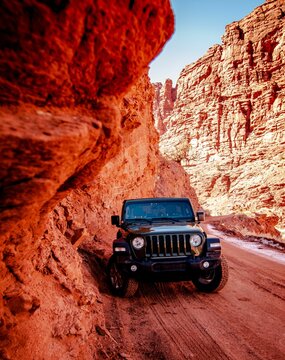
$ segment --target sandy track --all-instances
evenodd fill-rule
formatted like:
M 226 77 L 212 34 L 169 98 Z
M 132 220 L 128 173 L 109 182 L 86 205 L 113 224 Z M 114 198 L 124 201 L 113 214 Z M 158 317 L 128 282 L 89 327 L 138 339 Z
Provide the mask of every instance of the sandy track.
M 169 360 L 180 359 L 243 359 L 269 359 L 280 360 L 285 358 L 285 266 L 281 264 L 246 251 L 228 243 L 223 243 L 223 251 L 228 260 L 230 268 L 230 278 L 228 284 L 219 294 L 205 294 L 197 292 L 191 282 L 150 284 L 141 284 L 139 293 L 136 297 L 129 299 L 124 299 L 103 295 L 105 307 L 106 325 L 111 335 L 119 344 L 121 348 L 121 354 L 118 358 L 137 360 L 146 359 L 165 359 Z

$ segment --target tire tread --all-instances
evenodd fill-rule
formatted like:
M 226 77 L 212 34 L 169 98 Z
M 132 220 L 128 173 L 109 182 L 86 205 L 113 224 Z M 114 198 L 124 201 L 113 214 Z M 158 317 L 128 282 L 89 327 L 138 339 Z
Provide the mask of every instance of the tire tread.
M 229 277 L 229 271 L 228 264 L 226 259 L 222 254 L 221 259 L 221 264 L 215 269 L 216 273 L 215 277 L 210 284 L 203 284 L 198 280 L 200 279 L 195 279 L 194 278 L 193 283 L 198 290 L 204 292 L 208 293 L 213 292 L 217 292 L 223 289 L 227 282 Z

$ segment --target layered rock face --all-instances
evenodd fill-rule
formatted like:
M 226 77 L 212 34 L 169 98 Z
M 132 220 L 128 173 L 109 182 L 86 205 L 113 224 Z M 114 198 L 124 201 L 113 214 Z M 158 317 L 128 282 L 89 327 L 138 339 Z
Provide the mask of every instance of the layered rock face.
M 176 88 L 173 88 L 171 79 L 167 79 L 164 84 L 158 83 L 153 83 L 155 94 L 153 102 L 153 112 L 155 120 L 155 126 L 161 136 L 166 130 L 166 124 L 164 121 L 167 117 L 171 115 L 174 105 L 176 98 Z
M 112 158 L 104 167 L 95 179 L 67 196 L 51 214 L 50 219 L 50 224 L 55 227 L 60 223 L 60 233 L 77 246 L 83 240 L 81 248 L 96 254 L 101 262 L 106 262 L 112 251 L 112 241 L 116 236 L 117 228 L 111 225 L 111 215 L 121 215 L 122 200 L 141 197 L 157 197 L 168 196 L 187 197 L 191 198 L 194 208 L 198 209 L 199 205 L 196 193 L 189 184 L 188 176 L 181 166 L 173 161 L 165 159 L 159 155 L 158 146 L 158 134 L 155 130 L 152 113 L 153 90 L 147 76 L 143 76 L 137 84 L 133 86 L 122 102 L 121 108 L 122 116 L 122 125 L 125 131 L 122 141 L 121 151 Z
M 56 196 L 60 199 L 65 191 L 92 179 L 102 166 L 118 149 L 120 142 L 121 123 L 120 102 L 122 96 L 147 68 L 149 61 L 161 50 L 162 46 L 173 30 L 173 17 L 168 0 L 152 6 L 150 2 L 121 1 L 116 3 L 86 0 L 78 3 L 67 1 L 34 1 L 30 4 L 17 1 L 3 1 L 1 7 L 1 48 L 0 73 L 1 91 L 0 96 L 1 106 L 1 191 L 2 209 L 1 236 L 4 231 L 10 232 L 19 219 L 27 218 L 29 223 L 34 209 L 36 213 L 44 206 L 48 209 L 50 199 Z M 152 29 L 159 29 L 158 34 L 154 37 Z
M 213 215 L 245 212 L 249 214 L 262 213 L 279 216 L 279 226 L 284 226 L 285 212 L 285 76 L 285 27 L 284 2 L 280 0 L 271 0 L 256 9 L 242 20 L 228 25 L 222 40 L 222 45 L 216 45 L 209 49 L 206 55 L 194 63 L 185 67 L 181 73 L 177 83 L 177 96 L 172 113 L 162 121 L 167 124 L 167 131 L 161 138 L 161 151 L 167 156 L 181 163 L 189 175 L 193 186 L 203 207 Z
M 151 91 L 146 78 L 136 83 L 173 31 L 173 15 L 168 1 L 161 0 L 155 3 L 148 1 L 42 1 L 16 1 L 2 1 L 0 27 L 1 51 L 0 64 L 1 140 L 0 144 L 1 162 L 0 176 L 1 182 L 1 250 L 0 267 L 1 276 L 0 359 L 94 359 L 108 356 L 103 352 L 104 342 L 110 340 L 104 331 L 104 318 L 97 280 L 90 275 L 84 261 L 77 252 L 77 247 L 82 240 L 94 239 L 94 233 L 105 226 L 100 217 L 102 206 L 111 215 L 110 203 L 103 204 L 110 192 L 115 192 L 120 183 L 115 175 L 128 178 L 131 170 L 133 178 L 125 185 L 145 184 L 144 194 L 152 191 L 154 185 L 149 189 L 150 179 L 157 169 L 157 162 L 152 155 L 157 154 L 156 135 L 151 133 L 152 127 L 142 126 L 143 132 L 134 133 L 145 120 L 137 114 L 151 112 L 136 99 L 134 93 L 143 89 L 148 102 Z M 108 163 L 118 157 L 117 169 Z M 137 164 L 138 174 L 130 165 Z M 142 177 L 145 168 L 150 171 Z M 83 192 L 88 204 L 81 198 Z M 105 194 L 97 195 L 104 188 Z M 84 229 L 86 219 L 89 225 Z

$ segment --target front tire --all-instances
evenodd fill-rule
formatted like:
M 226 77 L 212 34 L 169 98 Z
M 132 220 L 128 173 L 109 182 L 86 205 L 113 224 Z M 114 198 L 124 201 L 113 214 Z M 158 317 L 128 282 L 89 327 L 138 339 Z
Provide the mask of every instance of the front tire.
M 124 297 L 130 297 L 134 296 L 138 289 L 138 283 L 135 279 L 131 278 L 119 268 L 119 267 L 114 256 L 112 256 L 109 261 L 108 268 L 108 273 L 110 288 L 112 293 L 117 296 Z
M 226 284 L 228 280 L 229 273 L 228 268 L 228 264 L 224 256 L 221 256 L 221 264 L 217 267 L 214 269 L 210 270 L 206 272 L 205 271 L 201 273 L 198 277 L 194 278 L 192 281 L 196 288 L 200 291 L 209 293 L 212 292 L 217 292 L 221 290 Z

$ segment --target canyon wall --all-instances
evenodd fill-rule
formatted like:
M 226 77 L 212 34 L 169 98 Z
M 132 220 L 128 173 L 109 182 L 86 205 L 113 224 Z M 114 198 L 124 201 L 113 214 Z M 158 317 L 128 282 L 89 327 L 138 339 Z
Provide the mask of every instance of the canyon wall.
M 161 137 L 160 147 L 163 154 L 169 158 L 181 163 L 190 177 L 193 186 L 203 207 L 213 215 L 236 213 L 278 215 L 274 222 L 284 228 L 285 210 L 285 35 L 285 3 L 280 0 L 269 0 L 243 19 L 227 26 L 221 45 L 215 45 L 199 60 L 183 68 L 177 83 L 177 97 L 172 107 L 171 114 L 161 118 L 162 112 L 155 103 L 154 114 L 160 113 L 158 120 L 167 130 Z M 168 92 L 168 98 L 163 102 L 170 104 L 172 100 Z M 157 90 L 159 98 L 159 86 L 155 84 Z
M 154 83 L 154 88 L 155 94 L 153 102 L 153 111 L 155 122 L 155 126 L 161 136 L 166 130 L 166 124 L 164 120 L 168 118 L 171 114 L 177 94 L 176 88 L 173 88 L 172 79 L 167 79 L 164 84 L 158 83 Z
M 168 1 L 112 1 L 13 1 L 1 1 L 0 38 L 0 104 L 1 202 L 0 223 L 1 227 L 0 264 L 1 279 L 0 320 L 0 359 L 87 359 L 116 358 L 115 345 L 105 328 L 99 280 L 102 268 L 96 266 L 92 277 L 85 255 L 91 247 L 97 257 L 107 258 L 114 230 L 110 231 L 109 216 L 117 211 L 124 196 L 153 195 L 157 186 L 154 180 L 159 177 L 157 153 L 157 135 L 154 130 L 149 102 L 152 98 L 152 91 L 145 73 L 151 60 L 158 54 L 173 31 L 173 15 Z M 76 250 L 83 240 L 86 245 L 80 253 Z M 165 166 L 171 171 L 171 163 Z
M 157 55 L 173 30 L 173 15 L 168 1 L 162 1 L 152 6 L 150 1 L 139 2 L 123 0 L 115 3 L 109 2 L 86 0 L 78 4 L 73 1 L 39 1 L 23 2 L 14 0 L 1 2 L 1 56 L 0 60 L 1 146 L 1 235 L 5 238 L 14 230 L 17 234 L 19 221 L 26 221 L 27 226 L 37 223 L 39 213 L 44 214 L 71 189 L 77 187 L 94 178 L 104 164 L 119 150 L 122 132 L 120 106 L 121 98 L 135 81 L 147 70 L 149 62 Z M 159 28 L 158 33 L 152 35 L 155 28 Z
M 159 137 L 154 126 L 154 120 L 152 115 L 153 89 L 147 76 L 145 74 L 130 90 L 123 100 L 121 106 L 123 133 L 121 149 L 104 167 L 92 181 L 70 193 L 55 209 L 50 215 L 50 222 L 51 226 L 60 228 L 61 235 L 66 237 L 77 246 L 82 241 L 81 248 L 96 255 L 99 261 L 105 263 L 112 251 L 112 241 L 116 236 L 117 228 L 111 225 L 111 215 L 121 215 L 122 200 L 130 198 L 145 197 L 160 197 L 167 196 L 190 197 L 194 207 L 198 211 L 199 205 L 196 193 L 190 185 L 188 176 L 181 166 L 174 161 L 165 159 L 159 155 L 158 142 Z

